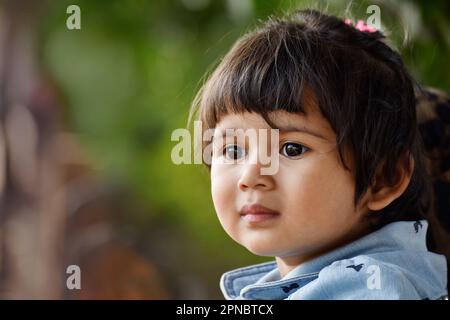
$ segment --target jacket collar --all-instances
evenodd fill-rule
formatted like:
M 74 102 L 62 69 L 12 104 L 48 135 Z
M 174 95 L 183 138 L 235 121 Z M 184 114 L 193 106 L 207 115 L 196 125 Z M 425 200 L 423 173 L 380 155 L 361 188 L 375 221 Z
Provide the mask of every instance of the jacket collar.
M 354 257 L 358 255 L 409 249 L 417 251 L 427 251 L 426 244 L 426 237 L 427 223 L 424 219 L 419 221 L 402 221 L 390 223 L 382 228 L 348 244 L 316 258 L 301 264 L 292 270 L 281 279 L 276 262 L 269 262 L 232 270 L 222 275 L 220 282 L 221 289 L 226 299 L 271 299 L 286 299 L 293 290 L 297 290 L 316 279 L 321 270 L 335 261 Z

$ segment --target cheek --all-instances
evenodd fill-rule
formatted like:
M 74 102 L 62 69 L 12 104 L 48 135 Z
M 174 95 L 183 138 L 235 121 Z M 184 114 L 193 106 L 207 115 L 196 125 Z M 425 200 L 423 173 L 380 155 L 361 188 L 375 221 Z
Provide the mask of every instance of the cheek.
M 236 205 L 237 191 L 237 178 L 238 174 L 232 169 L 230 165 L 213 165 L 211 168 L 211 191 L 214 207 L 219 221 L 223 228 L 229 236 L 237 242 L 240 243 L 239 231 L 238 224 L 239 216 L 237 213 Z
M 223 165 L 213 165 L 211 168 L 211 192 L 213 201 L 215 208 L 220 220 L 222 221 L 222 218 L 226 216 L 226 212 L 233 209 L 235 195 L 235 191 L 234 187 L 236 184 L 233 171 L 229 169 L 229 165 Z
M 290 174 L 286 173 L 284 175 L 283 180 L 287 182 L 284 186 L 284 193 L 288 196 L 291 210 L 297 208 L 309 218 L 324 218 L 337 214 L 345 214 L 353 212 L 354 183 L 351 173 L 343 168 L 338 162 L 328 158 L 305 162 L 295 168 L 291 168 Z M 295 174 L 292 170 L 296 170 Z

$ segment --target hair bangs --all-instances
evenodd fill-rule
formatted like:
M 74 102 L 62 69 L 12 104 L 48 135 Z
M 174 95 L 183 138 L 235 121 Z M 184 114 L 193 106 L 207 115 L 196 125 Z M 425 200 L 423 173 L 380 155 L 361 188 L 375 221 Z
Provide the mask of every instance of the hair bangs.
M 287 36 L 289 30 L 279 33 L 268 31 L 264 33 L 257 34 L 251 37 L 246 37 L 238 42 L 224 58 L 215 71 L 206 82 L 200 93 L 197 103 L 202 112 L 200 118 L 208 128 L 213 128 L 225 114 L 250 112 L 259 114 L 272 126 L 267 114 L 273 111 L 282 110 L 292 113 L 306 113 L 303 103 L 308 81 L 306 77 L 308 65 L 304 55 L 288 40 L 292 38 Z

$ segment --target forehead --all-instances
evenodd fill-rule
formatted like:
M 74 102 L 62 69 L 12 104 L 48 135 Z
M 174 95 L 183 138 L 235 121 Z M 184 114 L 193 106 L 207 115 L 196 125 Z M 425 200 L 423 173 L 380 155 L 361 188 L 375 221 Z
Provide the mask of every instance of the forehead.
M 334 141 L 336 136 L 327 119 L 323 117 L 319 111 L 312 109 L 307 110 L 307 114 L 297 113 L 290 113 L 284 110 L 279 110 L 268 113 L 269 120 L 275 125 L 274 129 L 279 129 L 281 133 L 296 131 L 305 133 L 330 142 Z M 271 129 L 270 125 L 266 122 L 262 116 L 257 113 L 243 112 L 245 113 L 231 113 L 224 116 L 222 118 L 217 124 L 216 129 L 221 131 L 228 128 L 237 128 L 248 129 L 252 128 L 265 129 Z

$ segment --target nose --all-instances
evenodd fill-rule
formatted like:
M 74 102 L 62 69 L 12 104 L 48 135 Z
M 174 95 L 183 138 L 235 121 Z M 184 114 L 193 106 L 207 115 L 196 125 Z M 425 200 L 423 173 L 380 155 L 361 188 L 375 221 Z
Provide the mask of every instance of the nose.
M 249 189 L 255 189 L 267 191 L 273 189 L 275 185 L 274 177 L 271 175 L 261 175 L 261 164 L 246 164 L 242 166 L 242 172 L 239 180 L 238 181 L 238 186 L 240 190 L 245 191 Z

